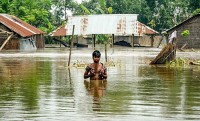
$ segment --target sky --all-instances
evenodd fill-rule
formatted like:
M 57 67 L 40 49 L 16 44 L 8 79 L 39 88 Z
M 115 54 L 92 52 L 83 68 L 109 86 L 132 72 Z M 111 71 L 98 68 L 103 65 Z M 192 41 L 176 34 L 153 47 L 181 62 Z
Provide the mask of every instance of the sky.
M 77 1 L 79 3 L 83 2 L 81 1 L 83 0 L 74 0 Z

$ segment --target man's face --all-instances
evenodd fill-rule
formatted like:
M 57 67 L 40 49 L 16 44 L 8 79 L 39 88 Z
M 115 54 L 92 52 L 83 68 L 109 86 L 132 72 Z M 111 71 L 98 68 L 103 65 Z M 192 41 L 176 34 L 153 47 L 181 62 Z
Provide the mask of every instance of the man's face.
M 99 63 L 100 59 L 100 57 L 93 57 L 94 64 L 95 63 Z

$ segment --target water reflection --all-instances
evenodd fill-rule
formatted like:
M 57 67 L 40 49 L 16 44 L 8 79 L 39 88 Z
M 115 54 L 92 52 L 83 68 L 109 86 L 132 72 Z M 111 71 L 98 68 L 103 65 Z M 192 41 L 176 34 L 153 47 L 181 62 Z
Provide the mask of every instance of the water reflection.
M 89 95 L 93 96 L 93 111 L 100 111 L 101 109 L 101 99 L 103 96 L 106 90 L 107 80 L 93 80 L 87 81 L 89 80 L 84 80 L 84 84 L 86 89 L 87 90 Z
M 91 81 L 83 79 L 84 68 L 68 67 L 67 64 L 67 58 L 62 54 L 68 52 L 64 50 L 55 54 L 43 54 L 45 55 L 49 55 L 49 57 L 37 57 L 33 54 L 34 57 L 30 57 L 31 54 L 27 54 L 28 57 L 16 57 L 18 54 L 13 57 L 8 57 L 0 58 L 0 120 L 37 120 L 39 121 L 48 120 L 52 121 L 57 120 L 153 120 L 151 121 L 158 120 L 177 120 L 181 121 L 186 120 L 200 120 L 200 85 L 199 67 L 193 66 L 185 68 L 170 68 L 163 66 L 151 66 L 145 63 L 148 57 L 139 56 L 141 51 L 144 55 L 145 50 L 124 49 L 121 51 L 115 51 L 110 57 L 114 61 L 118 61 L 122 63 L 118 66 L 108 67 L 108 81 Z M 80 53 L 83 50 L 75 50 L 72 62 L 80 61 Z M 91 52 L 88 50 L 83 52 L 90 53 L 90 54 L 81 56 L 81 60 L 89 63 L 89 60 L 91 60 Z
M 20 60 L 11 60 L 1 61 L 0 72 L 0 80 L 1 86 L 0 90 L 1 98 L 4 101 L 12 102 L 14 100 L 18 100 L 22 103 L 24 110 L 33 110 L 38 108 L 37 101 L 37 100 L 39 97 L 38 92 L 38 88 L 43 78 L 48 79 L 49 79 L 50 74 L 48 74 L 49 72 L 48 63 L 40 62 L 29 63 L 27 60 L 23 60 L 19 59 Z M 41 67 L 41 65 L 45 68 L 38 69 L 36 69 Z M 47 65 L 47 67 L 43 66 L 46 65 Z M 31 68 L 31 72 L 29 71 Z M 18 97 L 20 94 L 20 98 Z M 43 76 L 41 75 L 44 74 Z
M 199 98 L 200 94 L 196 92 L 200 91 L 200 90 L 199 86 L 194 86 L 194 84 L 199 85 L 200 82 L 193 73 L 192 69 L 177 68 L 157 67 L 150 67 L 149 69 L 145 67 L 145 71 L 142 72 L 145 72 L 140 74 L 145 77 L 151 74 L 155 76 L 153 79 L 149 79 L 141 81 L 138 86 L 139 94 L 137 95 L 140 95 L 140 100 L 143 100 L 145 105 L 147 104 L 154 105 L 154 107 L 159 106 L 162 113 L 164 117 L 175 117 L 179 116 L 179 118 L 184 119 L 188 119 L 192 120 L 199 119 L 199 116 L 197 119 L 196 116 L 200 113 L 196 113 L 200 111 L 199 107 L 200 105 L 195 101 Z M 190 118 L 186 118 L 188 114 L 192 114 Z M 192 75 L 194 76 L 189 76 Z

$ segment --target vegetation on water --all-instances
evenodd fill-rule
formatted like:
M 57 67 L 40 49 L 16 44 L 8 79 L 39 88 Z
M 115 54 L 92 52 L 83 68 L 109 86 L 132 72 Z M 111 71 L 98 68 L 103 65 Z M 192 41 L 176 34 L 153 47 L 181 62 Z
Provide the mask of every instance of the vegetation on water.
M 194 60 L 181 58 L 179 57 L 180 58 L 175 58 L 175 59 L 171 61 L 166 63 L 166 66 L 169 67 L 181 68 L 188 67 L 190 65 L 195 65 L 200 66 L 200 60 Z
M 120 60 L 115 61 L 110 58 L 109 58 L 107 62 L 106 62 L 103 64 L 107 67 L 117 67 L 122 66 L 122 64 Z M 84 68 L 88 65 L 88 61 L 77 60 L 77 61 L 73 63 L 73 66 L 77 68 Z
M 187 61 L 188 60 L 181 58 L 176 58 L 168 63 L 165 64 L 169 67 L 185 67 L 187 64 L 188 66 Z

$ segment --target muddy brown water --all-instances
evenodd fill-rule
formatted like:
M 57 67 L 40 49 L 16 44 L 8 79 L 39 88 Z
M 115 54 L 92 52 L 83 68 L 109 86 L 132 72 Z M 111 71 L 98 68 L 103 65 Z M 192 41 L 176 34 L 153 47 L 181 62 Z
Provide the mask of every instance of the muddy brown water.
M 72 53 L 71 68 L 67 67 L 69 48 L 48 48 L 34 52 L 4 51 L 0 53 L 0 120 L 20 120 L 44 121 L 67 120 L 99 120 L 120 120 L 136 120 L 141 121 L 145 120 L 152 121 L 160 120 L 165 121 L 187 121 L 185 120 L 200 121 L 200 66 L 189 66 L 182 68 L 171 68 L 164 66 L 151 66 L 148 64 L 158 53 L 161 49 L 151 48 L 138 48 L 116 47 L 114 50 L 110 48 L 108 51 L 109 64 L 107 67 L 108 73 L 108 77 L 107 81 L 91 81 L 83 79 L 84 67 L 77 67 L 77 63 L 81 65 L 92 62 L 91 54 L 93 50 L 92 48 L 87 49 L 85 48 L 78 49 L 74 48 Z M 200 55 L 199 52 L 178 52 L 177 55 L 181 57 L 199 59 Z M 103 48 L 98 48 L 102 53 L 101 63 L 105 61 Z

